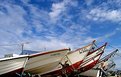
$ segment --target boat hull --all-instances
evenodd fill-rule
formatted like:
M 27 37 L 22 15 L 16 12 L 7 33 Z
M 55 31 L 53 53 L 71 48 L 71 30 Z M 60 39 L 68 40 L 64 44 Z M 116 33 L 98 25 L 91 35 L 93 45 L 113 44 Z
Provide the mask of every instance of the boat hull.
M 92 46 L 92 44 L 89 45 L 82 48 L 80 48 L 73 52 L 68 53 L 62 60 L 60 65 L 59 65 L 53 70 L 52 70 L 48 73 L 42 75 L 40 75 L 44 77 L 45 76 L 49 75 L 53 75 L 57 76 L 65 74 L 70 74 L 76 70 L 77 70 L 77 69 L 83 61 L 83 60 L 86 56 L 90 50 Z
M 84 72 L 91 69 L 96 65 L 104 51 L 106 44 L 102 46 L 96 50 L 94 50 L 96 51 L 92 53 L 85 58 L 83 62 L 80 66 L 79 68 L 79 72 Z
M 81 67 L 79 71 L 82 72 L 84 72 L 91 69 L 96 65 L 98 61 L 98 56 L 97 59 L 96 57 L 94 61 L 90 61 L 89 63 L 85 64 L 85 66 Z
M 26 57 L 20 57 L 6 58 L 1 60 L 0 58 L 0 77 L 3 77 L 1 76 L 6 77 L 13 77 L 18 75 L 16 74 L 21 75 L 23 72 L 23 68 L 24 68 L 26 63 L 28 59 L 27 55 Z
M 25 68 L 25 71 L 28 72 L 32 73 L 33 74 L 40 74 L 40 75 L 48 72 L 53 69 L 59 65 L 59 63 L 64 56 L 68 53 L 70 49 L 64 49 L 60 50 L 50 51 L 48 52 L 40 53 L 32 55 L 30 57 Z

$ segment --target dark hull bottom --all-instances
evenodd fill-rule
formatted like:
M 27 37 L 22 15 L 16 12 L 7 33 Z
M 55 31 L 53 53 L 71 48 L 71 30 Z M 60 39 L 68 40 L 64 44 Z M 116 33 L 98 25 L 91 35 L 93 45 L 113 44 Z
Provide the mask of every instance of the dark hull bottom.
M 0 75 L 0 77 L 20 77 L 21 74 L 23 70 L 23 68 L 19 69 L 18 69 L 4 74 Z

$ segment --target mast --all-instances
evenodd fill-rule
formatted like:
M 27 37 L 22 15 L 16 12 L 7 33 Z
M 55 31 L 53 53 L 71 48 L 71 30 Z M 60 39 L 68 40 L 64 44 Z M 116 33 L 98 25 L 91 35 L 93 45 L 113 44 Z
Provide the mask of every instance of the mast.
M 31 42 L 24 42 L 26 43 L 21 43 L 22 51 L 22 55 L 23 53 L 23 52 L 25 44 L 29 44 Z

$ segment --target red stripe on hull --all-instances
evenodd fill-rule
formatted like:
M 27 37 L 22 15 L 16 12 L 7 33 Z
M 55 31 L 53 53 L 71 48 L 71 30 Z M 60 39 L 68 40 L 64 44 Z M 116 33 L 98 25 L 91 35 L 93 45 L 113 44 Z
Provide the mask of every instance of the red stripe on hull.
M 84 72 L 93 68 L 98 62 L 100 58 L 104 52 L 104 50 L 102 50 L 102 52 L 98 54 L 94 57 L 92 59 L 98 56 L 100 56 L 98 59 L 87 65 L 83 67 L 79 68 L 79 72 L 82 73 L 80 72 Z M 106 42 L 105 46 L 107 44 Z M 103 47 L 103 46 L 102 45 L 102 47 Z M 101 47 L 100 46 L 100 48 L 101 48 Z M 93 54 L 93 53 L 92 52 L 92 54 Z
M 79 69 L 79 72 L 84 72 L 91 69 L 97 64 L 98 60 L 95 61 Z
M 94 57 L 93 58 L 95 58 L 95 57 L 100 56 L 98 59 L 89 64 L 85 66 L 80 68 L 79 71 L 80 72 L 84 72 L 91 69 L 96 65 L 104 51 Z
M 81 73 L 82 72 L 89 70 L 95 66 L 99 60 L 104 51 L 104 49 L 102 52 L 98 54 L 94 57 L 92 57 L 92 59 L 100 55 L 100 57 L 98 59 L 87 65 L 82 68 L 79 68 L 81 64 L 83 61 L 83 60 L 76 63 L 63 69 L 62 69 L 57 70 L 46 74 L 42 75 L 42 77 L 50 76 L 50 77 L 62 75 L 61 76 L 64 74 L 70 74 L 74 72 L 75 69 L 76 70 Z M 96 51 L 100 49 L 105 46 L 106 46 L 107 43 L 104 44 L 106 45 L 104 45 L 99 48 L 94 51 Z M 86 56 L 93 54 L 94 53 L 91 53 Z M 63 71 L 64 69 L 65 73 L 63 73 Z M 73 68 L 74 66 L 74 69 Z
M 21 74 L 23 70 L 23 68 L 18 69 L 4 74 L 0 75 L 0 77 L 21 77 L 16 74 Z
M 83 61 L 84 60 L 80 61 L 74 64 L 63 69 L 60 69 L 46 74 L 42 75 L 42 77 L 49 75 L 52 75 L 57 76 L 65 74 L 65 73 L 68 74 L 72 73 L 74 70 L 74 69 L 77 70 L 80 65 Z

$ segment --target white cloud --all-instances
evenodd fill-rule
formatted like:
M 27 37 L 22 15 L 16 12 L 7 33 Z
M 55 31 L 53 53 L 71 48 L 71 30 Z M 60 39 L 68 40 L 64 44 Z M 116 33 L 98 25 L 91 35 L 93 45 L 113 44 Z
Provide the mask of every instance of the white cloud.
M 26 13 L 24 9 L 23 11 L 23 8 L 17 5 L 13 5 L 9 4 L 5 5 L 1 3 L 1 7 L 4 7 L 6 10 L 6 12 L 0 11 L 4 14 L 0 14 L 0 29 L 2 32 L 0 36 L 1 40 L 2 38 L 6 41 L 12 40 L 10 41 L 12 42 L 13 41 L 17 41 L 15 40 L 16 38 L 17 37 L 21 38 L 22 33 L 23 33 L 25 28 L 27 28 L 27 24 L 25 20 L 24 21 L 24 16 Z M 11 38 L 13 39 L 8 39 Z M 9 38 L 6 38 L 7 37 Z
M 68 8 L 72 7 L 76 7 L 77 9 L 78 5 L 78 1 L 66 0 L 61 1 L 63 2 L 53 3 L 51 8 L 51 12 L 49 12 L 49 15 L 53 23 L 54 21 L 54 23 L 57 22 L 58 19 L 59 21 L 62 15 L 66 16 L 69 14 L 66 15 L 67 11 L 68 13 Z
M 68 43 L 63 42 L 60 40 L 54 38 L 50 38 L 52 39 L 46 40 L 32 39 L 30 40 L 33 41 L 28 44 L 26 44 L 24 48 L 30 50 L 44 51 L 55 50 L 56 49 L 60 49 L 72 47 L 72 45 Z
M 93 0 L 85 0 L 87 5 L 89 6 L 90 5 L 93 3 Z
M 65 5 L 64 1 L 60 3 L 53 3 L 52 6 L 51 10 L 52 10 L 49 14 L 50 17 L 52 21 L 56 22 L 56 19 L 57 21 L 59 14 L 60 16 L 62 12 L 65 11 Z
M 59 18 L 61 17 L 59 16 L 67 10 L 66 7 L 67 7 L 66 5 L 70 2 L 66 1 L 62 1 L 64 2 L 57 3 L 53 3 L 52 6 L 52 11 L 50 12 L 45 11 L 38 8 L 31 4 L 27 4 L 29 3 L 25 2 L 24 6 L 28 7 L 29 11 L 27 12 L 28 11 L 24 10 L 22 6 L 9 4 L 9 3 L 3 7 L 6 7 L 8 11 L 8 14 L 6 14 L 3 12 L 0 13 L 1 16 L 0 21 L 1 21 L 0 24 L 3 26 L 0 26 L 1 30 L 0 31 L 1 33 L 0 38 L 3 39 L 2 42 L 2 44 L 16 43 L 20 43 L 24 41 L 32 41 L 32 43 L 28 44 L 25 45 L 25 49 L 40 50 L 41 52 L 45 48 L 48 50 L 56 49 L 61 48 L 69 47 L 74 48 L 81 47 L 85 45 L 95 39 L 99 39 L 98 38 L 94 38 L 90 36 L 87 36 L 87 34 L 90 29 L 90 27 L 80 25 L 75 23 L 69 19 L 68 20 L 70 23 L 70 20 L 71 22 L 71 26 L 62 24 L 62 22 L 59 22 L 57 25 L 53 26 L 50 24 L 52 23 L 50 19 L 48 18 L 50 17 L 55 21 Z M 56 38 L 57 33 L 53 31 L 54 27 L 56 27 L 59 23 L 59 27 L 61 27 L 65 32 L 60 35 L 59 34 Z M 36 34 L 32 33 L 32 27 L 34 27 L 37 33 L 45 31 L 48 35 L 41 36 L 36 36 Z M 12 50 L 8 52 L 12 52 L 13 49 L 16 49 L 15 52 L 16 53 L 20 52 L 21 48 L 20 46 L 19 48 L 19 52 L 18 49 L 17 51 L 18 47 L 12 49 L 10 49 Z M 31 36 L 26 38 L 22 36 L 22 33 L 29 33 L 27 34 Z M 31 20 L 29 21 L 28 21 L 24 19 L 24 15 L 30 16 L 31 17 L 27 20 Z M 94 14 L 96 14 L 96 12 L 92 12 L 88 15 L 90 15 L 90 17 Z M 77 5 L 76 1 L 74 4 L 73 1 L 71 5 L 75 6 Z M 113 14 L 112 18 L 115 18 L 116 15 L 113 15 L 116 13 L 114 12 L 110 14 Z M 6 50 L 2 48 L 2 50 L 7 51 L 7 49 L 11 50 L 9 49 L 11 48 L 7 48 Z M 47 38 L 47 41 L 46 39 L 42 39 L 42 37 L 45 38 Z M 30 12 L 30 15 L 26 13 Z M 67 13 L 67 17 L 70 17 Z M 97 17 L 100 17 L 100 15 L 97 15 Z M 100 11 L 97 12 L 100 13 Z M 70 27 L 67 27 L 68 26 Z M 18 40 L 20 41 L 17 41 Z
M 116 22 L 121 21 L 121 15 L 120 17 L 121 13 L 121 10 L 109 10 L 105 9 L 95 8 L 96 9 L 92 9 L 86 17 L 89 19 L 94 19 L 92 20 L 99 21 L 97 20 L 103 21 L 108 20 Z
M 26 12 L 23 8 L 24 7 L 22 7 L 18 5 L 12 4 L 8 2 L 8 3 L 1 2 L 0 4 L 0 8 L 1 7 L 4 9 L 0 10 L 0 36 L 1 40 L 0 38 L 1 45 L 7 45 L 5 44 L 9 45 L 19 43 L 21 43 L 24 38 L 22 34 L 26 31 L 28 27 L 28 23 L 26 22 L 25 18 L 24 18 L 27 13 Z M 20 46 L 13 45 L 15 46 L 0 46 L 0 50 L 2 51 L 0 55 L 1 56 L 5 55 L 3 54 L 14 53 L 19 53 L 21 50 Z
M 29 4 L 27 3 L 31 0 L 20 0 L 25 4 Z
M 49 14 L 51 18 L 56 21 L 56 19 L 58 19 L 62 12 L 63 13 L 66 9 L 66 5 L 69 3 L 71 3 L 71 5 L 76 6 L 77 4 L 76 2 L 74 3 L 70 1 L 65 1 L 58 3 L 53 3 L 52 5 L 51 12 L 49 13 L 43 10 L 41 10 L 33 5 L 28 3 L 28 0 L 24 2 L 26 4 L 22 4 L 27 7 L 28 7 L 29 11 L 28 12 L 21 6 L 9 3 L 6 2 L 6 4 L 0 3 L 1 5 L 7 9 L 7 13 L 0 11 L 0 30 L 1 34 L 0 36 L 1 40 L 1 44 L 15 43 L 19 43 L 26 40 L 27 41 L 32 39 L 25 40 L 27 39 L 21 35 L 23 34 L 21 33 L 27 33 L 31 36 L 33 37 L 34 40 L 31 41 L 33 41 L 37 40 L 38 41 L 33 44 L 31 44 L 32 46 L 34 45 L 33 49 L 40 48 L 39 45 L 43 47 L 44 47 L 45 44 L 48 49 L 54 48 L 65 47 L 66 47 L 66 44 L 68 47 L 68 43 L 65 42 L 69 39 L 69 43 L 73 43 L 77 44 L 80 39 L 82 43 L 85 43 L 81 40 L 83 40 L 88 37 L 84 36 L 85 37 L 81 36 L 85 33 L 86 33 L 87 29 L 80 26 L 72 25 L 70 28 L 63 26 L 63 30 L 64 28 L 66 32 L 64 34 L 60 35 L 60 39 L 58 40 L 57 38 L 53 39 L 47 37 L 51 36 L 51 34 L 48 35 L 50 36 L 45 36 L 44 37 L 48 38 L 51 41 L 44 41 L 40 39 L 40 41 L 37 39 L 43 37 L 43 36 L 37 36 L 33 34 L 33 36 L 32 34 L 31 25 L 35 28 L 37 32 L 48 31 L 48 33 L 50 29 L 51 33 L 53 33 L 53 32 L 51 28 L 52 26 L 49 25 L 51 22 L 49 18 Z M 27 22 L 24 17 L 27 17 L 24 15 L 30 16 L 30 24 L 28 24 L 28 20 Z M 74 34 L 75 36 L 76 37 L 72 38 Z M 58 42 L 59 45 L 55 44 Z M 43 23 L 45 24 L 47 24 L 43 26 Z M 30 13 L 30 15 L 28 14 L 26 13 Z M 48 27 L 44 27 L 44 26 L 48 25 L 46 26 Z M 90 38 L 88 39 L 92 39 L 94 38 Z M 54 32 L 53 36 L 55 34 Z M 61 40 L 63 41 L 58 41 Z M 29 38 L 28 36 L 27 38 Z M 76 39 L 76 42 L 75 41 Z M 31 46 L 30 47 L 31 49 Z M 51 46 L 53 47 L 50 47 Z

